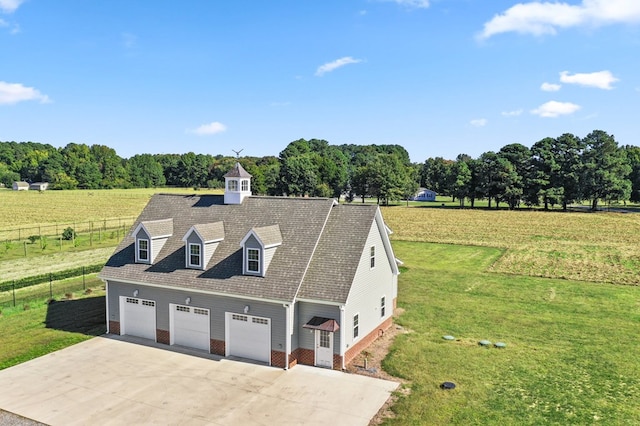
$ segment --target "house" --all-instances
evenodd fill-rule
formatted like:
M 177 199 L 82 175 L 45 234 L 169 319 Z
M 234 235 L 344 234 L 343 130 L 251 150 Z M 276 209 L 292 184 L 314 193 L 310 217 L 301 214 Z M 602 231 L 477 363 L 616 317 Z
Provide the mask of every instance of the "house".
M 36 182 L 29 184 L 29 190 L 34 190 L 43 191 L 48 189 L 49 182 Z
M 28 182 L 20 181 L 15 181 L 14 183 L 13 181 L 12 189 L 15 191 L 29 190 L 29 184 Z
M 160 194 L 153 196 L 133 226 L 133 232 L 122 241 L 99 275 L 106 283 L 108 333 L 141 337 L 169 345 L 180 345 L 228 357 L 244 358 L 287 369 L 298 363 L 340 369 L 390 327 L 396 302 L 398 268 L 379 206 L 367 204 L 342 205 L 331 199 L 315 198 L 261 197 L 251 195 L 251 177 L 238 162 L 234 169 L 225 175 L 225 195 L 176 195 Z
M 418 192 L 416 194 L 413 199 L 413 201 L 435 201 L 436 199 L 436 192 L 425 188 L 419 188 Z

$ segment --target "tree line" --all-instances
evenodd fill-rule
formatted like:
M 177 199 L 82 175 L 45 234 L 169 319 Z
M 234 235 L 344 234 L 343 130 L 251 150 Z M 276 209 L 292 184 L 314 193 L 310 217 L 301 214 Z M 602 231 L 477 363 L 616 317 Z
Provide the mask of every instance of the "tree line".
M 35 142 L 0 142 L 0 182 L 9 188 L 14 181 L 49 182 L 51 189 L 100 189 L 171 186 L 201 188 L 223 188 L 225 175 L 238 160 L 252 176 L 252 190 L 254 194 L 274 195 L 337 197 L 345 193 L 347 198 L 363 197 L 376 197 L 380 203 L 396 200 L 414 193 L 417 188 L 417 169 L 411 164 L 407 151 L 399 145 L 330 145 L 327 141 L 314 139 L 308 140 L 300 139 L 289 144 L 278 156 L 236 158 L 231 156 L 188 153 L 182 154 L 139 154 L 127 159 L 119 157 L 115 150 L 107 146 L 70 143 L 62 148 Z
M 50 182 L 50 189 L 94 189 L 174 186 L 200 188 L 224 188 L 224 176 L 238 160 L 253 177 L 252 190 L 255 194 L 274 195 L 334 197 L 344 196 L 347 201 L 362 201 L 371 196 L 381 203 L 411 199 L 420 186 L 436 191 L 439 195 L 450 196 L 464 207 L 466 200 L 473 207 L 476 200 L 486 200 L 497 208 L 502 203 L 513 209 L 522 205 L 552 207 L 558 204 L 565 209 L 572 203 L 589 199 L 594 210 L 599 201 L 640 201 L 640 148 L 635 146 L 619 146 L 614 137 L 601 130 L 595 130 L 583 138 L 567 133 L 555 138 L 547 137 L 537 142 L 530 148 L 518 143 L 506 145 L 497 152 L 489 151 L 475 159 L 463 153 L 451 161 L 440 157 L 429 158 L 423 163 L 411 163 L 408 152 L 401 145 L 330 145 L 327 141 L 318 139 L 299 139 L 288 144 L 277 156 L 235 158 L 231 156 L 189 153 L 181 154 L 139 154 L 127 159 L 119 157 L 115 150 L 107 146 L 70 143 L 62 148 L 34 142 L 0 142 L 0 182 L 10 187 L 13 181 Z
M 506 203 L 511 210 L 523 204 L 529 206 L 542 206 L 546 209 L 557 205 L 566 210 L 569 204 L 589 200 L 593 211 L 597 209 L 599 201 L 609 202 L 629 200 L 640 203 L 640 147 L 627 145 L 619 147 L 613 135 L 600 130 L 595 130 L 583 138 L 567 133 L 555 138 L 547 137 L 537 142 L 530 148 L 518 143 L 506 145 L 497 152 L 489 151 L 475 159 L 461 153 L 454 161 L 441 158 L 428 158 L 421 168 L 420 178 L 422 185 L 430 188 L 442 195 L 448 195 L 459 201 L 462 207 L 467 199 L 473 208 L 476 199 L 484 199 L 498 207 L 500 203 Z

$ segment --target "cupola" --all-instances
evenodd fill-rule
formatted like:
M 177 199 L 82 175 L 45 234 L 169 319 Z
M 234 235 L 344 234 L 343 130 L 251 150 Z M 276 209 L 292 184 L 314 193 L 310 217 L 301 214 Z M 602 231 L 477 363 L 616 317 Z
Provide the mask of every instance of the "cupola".
M 250 181 L 252 176 L 241 166 L 237 161 L 233 169 L 224 175 L 225 183 L 224 204 L 241 204 L 244 198 L 251 195 Z

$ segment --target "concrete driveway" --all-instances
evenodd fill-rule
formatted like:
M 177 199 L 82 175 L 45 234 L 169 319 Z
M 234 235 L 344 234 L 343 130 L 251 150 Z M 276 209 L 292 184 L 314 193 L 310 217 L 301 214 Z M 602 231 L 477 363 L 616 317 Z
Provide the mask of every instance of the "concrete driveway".
M 124 341 L 116 336 L 96 338 L 22 364 L 0 371 L 0 408 L 50 425 L 95 424 L 107 425 L 143 424 L 218 425 L 366 425 L 397 387 L 398 383 L 300 365 L 286 371 L 281 369 L 209 356 L 197 356 Z

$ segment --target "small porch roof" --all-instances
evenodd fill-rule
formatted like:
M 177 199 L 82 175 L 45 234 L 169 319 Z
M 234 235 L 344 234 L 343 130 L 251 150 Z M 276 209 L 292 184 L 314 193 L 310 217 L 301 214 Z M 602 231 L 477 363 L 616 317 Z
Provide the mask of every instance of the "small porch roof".
M 328 318 L 314 316 L 313 318 L 303 325 L 303 328 L 333 332 L 337 331 L 340 328 L 338 324 L 335 320 Z

